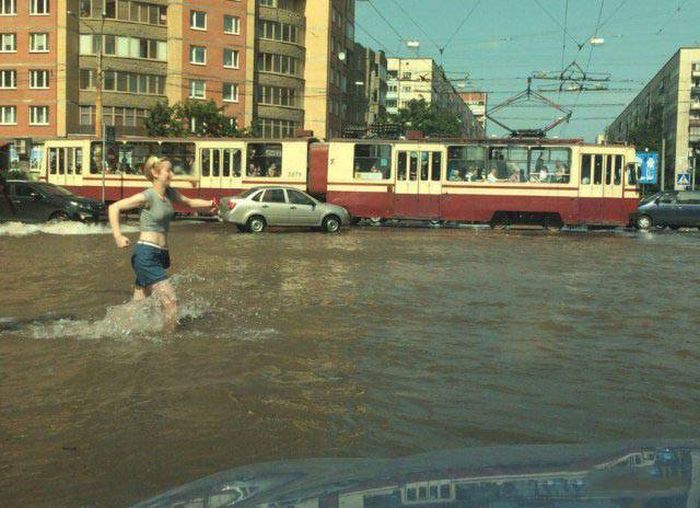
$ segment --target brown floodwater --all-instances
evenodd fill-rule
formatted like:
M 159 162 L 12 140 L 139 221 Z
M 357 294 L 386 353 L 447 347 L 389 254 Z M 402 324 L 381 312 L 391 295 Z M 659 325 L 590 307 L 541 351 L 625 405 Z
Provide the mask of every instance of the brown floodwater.
M 466 229 L 353 228 L 334 236 L 300 230 L 244 235 L 216 223 L 177 223 L 171 233 L 172 271 L 181 303 L 181 324 L 173 334 L 161 334 L 153 306 L 147 303 L 135 314 L 125 310 L 133 279 L 128 252 L 117 250 L 105 226 L 66 224 L 44 226 L 0 225 L 0 506 L 124 506 L 217 471 L 263 461 L 317 457 L 394 457 L 423 452 L 491 444 L 592 443 L 649 438 L 697 438 L 700 419 L 700 268 L 700 232 L 588 233 Z

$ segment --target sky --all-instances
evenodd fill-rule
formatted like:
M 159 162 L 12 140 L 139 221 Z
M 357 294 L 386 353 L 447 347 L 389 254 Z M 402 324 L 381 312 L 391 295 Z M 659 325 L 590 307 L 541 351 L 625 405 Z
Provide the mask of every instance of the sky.
M 571 121 L 550 131 L 550 137 L 580 138 L 593 142 L 680 47 L 700 46 L 700 0 L 356 0 L 356 40 L 365 46 L 384 50 L 388 56 L 412 56 L 431 57 L 441 64 L 457 90 L 481 90 L 489 92 L 489 109 L 526 89 L 528 77 L 537 72 L 557 73 L 574 63 L 592 76 L 609 77 L 609 82 L 589 83 L 607 86 L 606 91 L 570 92 L 540 92 L 549 99 L 573 111 Z M 532 102 L 502 110 L 495 117 L 512 128 L 543 127 L 561 115 L 557 110 Z M 533 90 L 559 88 L 559 81 L 533 80 Z M 491 122 L 488 128 L 488 135 L 503 135 L 504 131 Z M 406 40 L 420 41 L 417 51 L 406 46 Z M 594 36 L 604 39 L 602 44 L 592 45 L 588 42 Z M 438 48 L 444 48 L 442 57 Z

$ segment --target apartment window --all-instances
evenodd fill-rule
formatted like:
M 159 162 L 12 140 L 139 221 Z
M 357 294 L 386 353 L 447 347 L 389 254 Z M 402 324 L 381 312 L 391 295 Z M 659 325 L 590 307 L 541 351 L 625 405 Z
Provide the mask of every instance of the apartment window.
M 297 59 L 284 55 L 265 53 L 258 53 L 258 66 L 261 71 L 279 73 L 291 75 L 298 75 L 302 73 Z
M 272 21 L 261 20 L 258 24 L 258 36 L 262 38 L 287 42 L 298 43 L 298 34 L 297 27 L 289 24 Z
M 259 104 L 295 107 L 296 105 L 296 91 L 292 88 L 269 86 L 262 85 L 258 87 L 258 100 Z
M 111 19 L 116 19 L 116 12 L 117 14 L 116 4 L 117 4 L 116 0 L 104 0 L 104 7 L 105 17 Z
M 190 80 L 190 98 L 197 99 L 204 99 L 206 96 L 206 84 L 204 80 Z
M 227 102 L 239 102 L 239 92 L 237 84 L 227 83 L 223 83 L 223 100 Z
M 48 125 L 49 121 L 48 114 L 49 110 L 48 106 L 30 106 L 30 125 Z
M 190 10 L 190 28 L 200 30 L 207 30 L 207 16 L 206 12 L 200 11 Z
M 29 70 L 30 84 L 30 88 L 35 89 L 45 89 L 49 87 L 49 70 Z
M 206 65 L 206 54 L 207 52 L 206 47 L 198 46 L 190 46 L 190 63 L 195 64 L 202 65 Z
M 83 17 L 90 17 L 91 15 L 92 10 L 91 5 L 91 0 L 80 0 L 80 16 Z
M 12 89 L 16 88 L 17 84 L 17 74 L 16 70 L 0 70 L 0 89 Z
M 16 124 L 16 106 L 0 106 L 0 124 L 6 125 L 11 124 Z
M 79 78 L 79 85 L 81 90 L 87 90 L 94 89 L 95 85 L 94 80 L 94 71 L 91 69 L 80 69 Z
M 228 15 L 224 15 L 224 32 L 228 34 L 234 34 L 238 35 L 240 32 L 240 18 L 236 16 Z
M 238 50 L 229 49 L 224 47 L 223 58 L 223 63 L 224 67 L 231 68 L 239 68 L 239 54 Z
M 116 36 L 112 35 L 104 35 L 104 55 L 116 55 Z
M 48 52 L 48 33 L 30 33 L 30 52 Z
M 0 52 L 16 52 L 16 34 L 12 33 L 4 33 L 0 35 Z
M 277 7 L 277 0 L 258 0 L 259 5 L 269 7 Z
M 30 14 L 35 15 L 41 15 L 49 13 L 49 0 L 30 0 Z
M 16 14 L 16 0 L 0 0 L 0 15 L 11 15 Z
M 86 126 L 93 125 L 93 117 L 94 115 L 92 106 L 80 106 L 80 125 Z

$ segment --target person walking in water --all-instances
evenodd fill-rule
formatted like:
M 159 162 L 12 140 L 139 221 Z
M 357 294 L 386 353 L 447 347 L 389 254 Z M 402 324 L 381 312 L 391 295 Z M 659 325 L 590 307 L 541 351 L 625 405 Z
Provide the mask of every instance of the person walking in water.
M 120 249 L 130 246 L 130 240 L 120 232 L 120 212 L 137 208 L 142 208 L 140 216 L 140 236 L 134 248 L 131 263 L 136 276 L 133 301 L 140 301 L 152 295 L 156 296 L 163 308 L 164 329 L 173 329 L 177 323 L 177 301 L 175 291 L 165 271 L 170 265 L 167 238 L 170 222 L 175 212 L 174 204 L 183 204 L 193 209 L 201 209 L 206 208 L 213 212 L 217 209 L 215 200 L 193 199 L 186 197 L 170 186 L 173 175 L 172 164 L 168 159 L 150 155 L 143 167 L 143 174 L 153 185 L 144 191 L 113 203 L 109 208 L 109 220 L 115 242 Z

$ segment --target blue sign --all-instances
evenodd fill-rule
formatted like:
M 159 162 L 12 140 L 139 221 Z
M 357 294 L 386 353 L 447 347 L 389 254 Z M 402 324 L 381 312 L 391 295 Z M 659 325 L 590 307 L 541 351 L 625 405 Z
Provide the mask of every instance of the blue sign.
M 657 152 L 637 152 L 636 157 L 636 161 L 640 171 L 638 182 L 641 184 L 656 184 L 658 180 L 658 173 L 659 157 Z
M 678 173 L 676 176 L 676 181 L 677 187 L 685 187 L 690 186 L 690 174 L 688 173 Z

